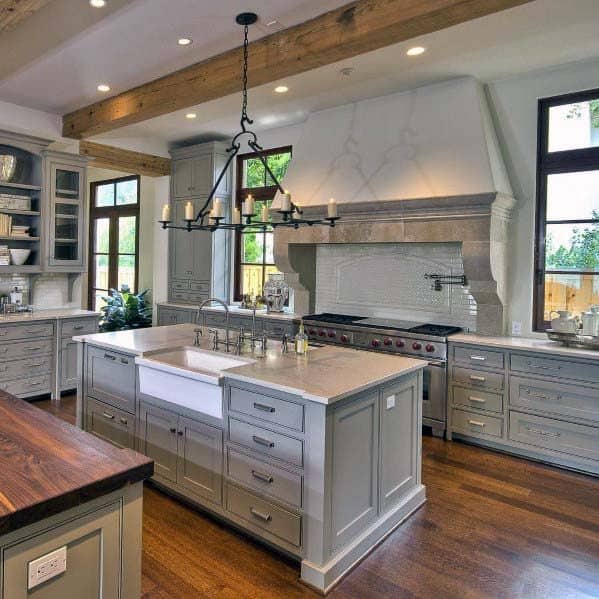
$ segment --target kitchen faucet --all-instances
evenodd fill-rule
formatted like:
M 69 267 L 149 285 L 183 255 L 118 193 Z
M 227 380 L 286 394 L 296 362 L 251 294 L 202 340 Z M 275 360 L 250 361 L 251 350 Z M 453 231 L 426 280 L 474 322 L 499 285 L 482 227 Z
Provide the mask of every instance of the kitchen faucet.
M 226 315 L 225 328 L 225 339 L 222 343 L 225 345 L 225 351 L 229 353 L 231 345 L 232 346 L 236 344 L 230 341 L 230 336 L 229 317 L 230 317 L 228 305 L 224 301 L 217 298 L 208 298 L 199 305 L 196 318 L 196 325 L 201 314 L 203 314 L 203 322 L 202 326 L 206 328 L 206 315 L 205 310 L 203 313 L 203 308 L 213 303 L 217 303 L 223 306 Z M 219 343 L 221 343 L 218 337 L 218 331 L 211 329 L 210 331 L 213 335 L 213 349 L 218 350 Z M 196 336 L 196 341 L 200 341 L 199 340 Z

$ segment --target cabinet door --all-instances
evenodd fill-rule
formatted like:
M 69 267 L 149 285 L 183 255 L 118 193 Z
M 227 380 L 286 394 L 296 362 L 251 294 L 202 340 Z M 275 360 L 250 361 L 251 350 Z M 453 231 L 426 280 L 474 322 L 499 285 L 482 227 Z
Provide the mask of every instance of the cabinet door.
M 199 232 L 190 232 L 183 230 L 176 230 L 172 229 L 169 231 L 171 243 L 170 251 L 171 257 L 171 279 L 188 279 L 192 278 L 194 269 L 194 237 Z M 176 199 L 173 203 L 174 222 L 179 225 L 182 224 L 185 213 L 185 205 L 190 199 Z
M 332 549 L 334 550 L 345 545 L 369 525 L 377 517 L 378 503 L 377 497 L 378 477 L 378 393 L 373 393 L 334 410 L 332 417 L 332 463 L 331 467 L 332 489 Z
M 192 194 L 192 159 L 181 159 L 173 161 L 173 189 L 175 198 L 189 198 Z
M 139 440 L 139 451 L 154 460 L 154 468 L 155 476 L 176 483 L 177 473 L 177 434 L 178 416 L 174 413 L 141 401 L 140 407 L 139 428 L 138 434 Z
M 91 398 L 87 398 L 85 410 L 86 424 L 86 430 L 94 435 L 119 447 L 135 449 L 134 416 Z
M 211 153 L 200 156 L 191 159 L 191 190 L 193 195 L 208 195 L 212 189 L 214 177 L 213 166 L 213 158 Z
M 207 281 L 211 279 L 212 265 L 212 240 L 213 233 L 206 231 L 196 231 L 191 234 L 193 237 L 193 273 L 192 278 L 196 281 Z
M 180 416 L 179 423 L 179 453 L 177 480 L 178 485 L 192 494 L 217 504 L 222 505 L 223 444 L 222 430 L 198 421 Z
M 380 445 L 380 493 L 381 511 L 385 511 L 397 504 L 406 491 L 415 485 L 417 480 L 417 459 L 416 450 L 417 444 L 413 438 L 413 434 L 419 429 L 418 422 L 417 378 L 414 378 L 395 386 L 382 391 L 380 410 L 380 431 L 381 436 Z
M 61 369 L 60 373 L 61 391 L 77 388 L 77 353 L 78 343 L 69 339 L 63 339 L 61 342 L 60 367 Z

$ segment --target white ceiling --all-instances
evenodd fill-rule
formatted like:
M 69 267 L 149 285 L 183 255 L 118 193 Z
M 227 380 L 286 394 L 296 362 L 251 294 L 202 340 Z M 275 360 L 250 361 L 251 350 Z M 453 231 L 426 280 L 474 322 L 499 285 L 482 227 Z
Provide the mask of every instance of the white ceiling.
M 289 86 L 290 92 L 281 96 L 272 92 L 277 82 L 250 90 L 250 114 L 256 121 L 255 129 L 260 130 L 301 122 L 310 112 L 370 97 L 379 96 L 469 74 L 485 82 L 566 63 L 599 57 L 599 13 L 596 0 L 536 0 L 529 4 L 453 27 L 442 31 L 334 64 L 278 82 Z M 192 122 L 185 118 L 187 109 L 123 128 L 97 138 L 156 137 L 171 143 L 191 139 L 206 139 L 233 133 L 238 126 L 240 95 L 237 94 L 194 107 L 199 117 Z M 419 57 L 406 57 L 405 50 L 414 45 L 427 46 L 427 52 Z M 339 72 L 344 67 L 354 67 L 354 73 L 348 78 Z
M 86 29 L 85 24 L 71 37 L 31 58 L 25 66 L 17 55 L 7 61 L 4 54 L 0 71 L 0 100 L 61 114 L 105 97 L 96 90 L 98 83 L 109 83 L 112 95 L 240 45 L 241 28 L 235 23 L 235 15 L 251 9 L 259 14 L 260 22 L 251 30 L 251 40 L 277 30 L 264 25 L 274 18 L 286 28 L 344 4 L 349 0 L 250 0 L 151 0 L 106 0 L 109 10 L 92 8 L 87 0 L 54 0 L 47 8 L 53 11 L 43 19 L 38 17 L 36 31 L 29 25 L 26 35 L 16 29 L 13 43 L 45 39 L 69 27 L 75 19 L 81 21 L 85 15 L 104 16 L 102 22 Z M 191 46 L 181 47 L 176 43 L 179 37 L 190 37 L 195 41 Z M 58 7 L 70 4 L 70 11 L 60 19 L 55 17 Z M 11 63 L 15 68 L 9 74 Z

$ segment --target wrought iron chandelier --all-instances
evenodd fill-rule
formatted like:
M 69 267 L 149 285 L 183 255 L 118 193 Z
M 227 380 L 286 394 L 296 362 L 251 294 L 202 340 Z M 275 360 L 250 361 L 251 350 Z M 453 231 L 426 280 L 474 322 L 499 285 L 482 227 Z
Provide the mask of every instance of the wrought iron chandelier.
M 247 113 L 248 93 L 247 89 L 248 77 L 248 28 L 258 20 L 256 13 L 244 12 L 236 16 L 236 23 L 244 27 L 243 61 L 242 78 L 243 83 L 242 94 L 242 106 L 240 124 L 241 130 L 232 138 L 230 146 L 226 150 L 229 156 L 206 201 L 198 213 L 194 215 L 193 204 L 189 201 L 185 208 L 185 217 L 182 224 L 174 224 L 170 218 L 170 204 L 164 204 L 162 212 L 162 218 L 159 222 L 163 229 L 175 229 L 191 231 L 208 231 L 227 230 L 242 231 L 247 228 L 254 230 L 282 227 L 292 227 L 296 229 L 303 226 L 325 225 L 333 227 L 338 219 L 336 200 L 331 199 L 328 204 L 326 217 L 322 219 L 302 219 L 303 210 L 292 201 L 290 193 L 283 188 L 280 182 L 269 166 L 262 147 L 255 132 L 247 127 L 253 124 Z M 270 220 L 268 208 L 264 203 L 260 220 L 254 220 L 255 202 L 250 194 L 243 203 L 241 210 L 234 208 L 230 222 L 225 222 L 225 208 L 221 200 L 216 197 L 217 190 L 229 167 L 241 147 L 241 139 L 247 138 L 247 145 L 254 151 L 278 190 L 282 194 L 281 205 L 277 211 L 281 220 Z

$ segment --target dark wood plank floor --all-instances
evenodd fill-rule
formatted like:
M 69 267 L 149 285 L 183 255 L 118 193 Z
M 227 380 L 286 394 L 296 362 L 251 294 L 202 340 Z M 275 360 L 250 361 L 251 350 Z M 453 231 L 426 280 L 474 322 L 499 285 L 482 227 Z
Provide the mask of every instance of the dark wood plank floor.
M 455 442 L 449 443 L 425 436 L 424 443 L 423 476 L 429 500 L 408 522 L 398 529 L 337 586 L 329 598 L 492 598 L 560 599 L 599 596 L 599 480 Z M 243 535 L 147 486 L 144 495 L 143 599 L 240 598 L 278 598 L 319 597 L 298 582 L 298 566 Z M 74 397 L 64 397 L 61 403 L 40 402 L 36 405 L 70 421 L 74 420 Z

